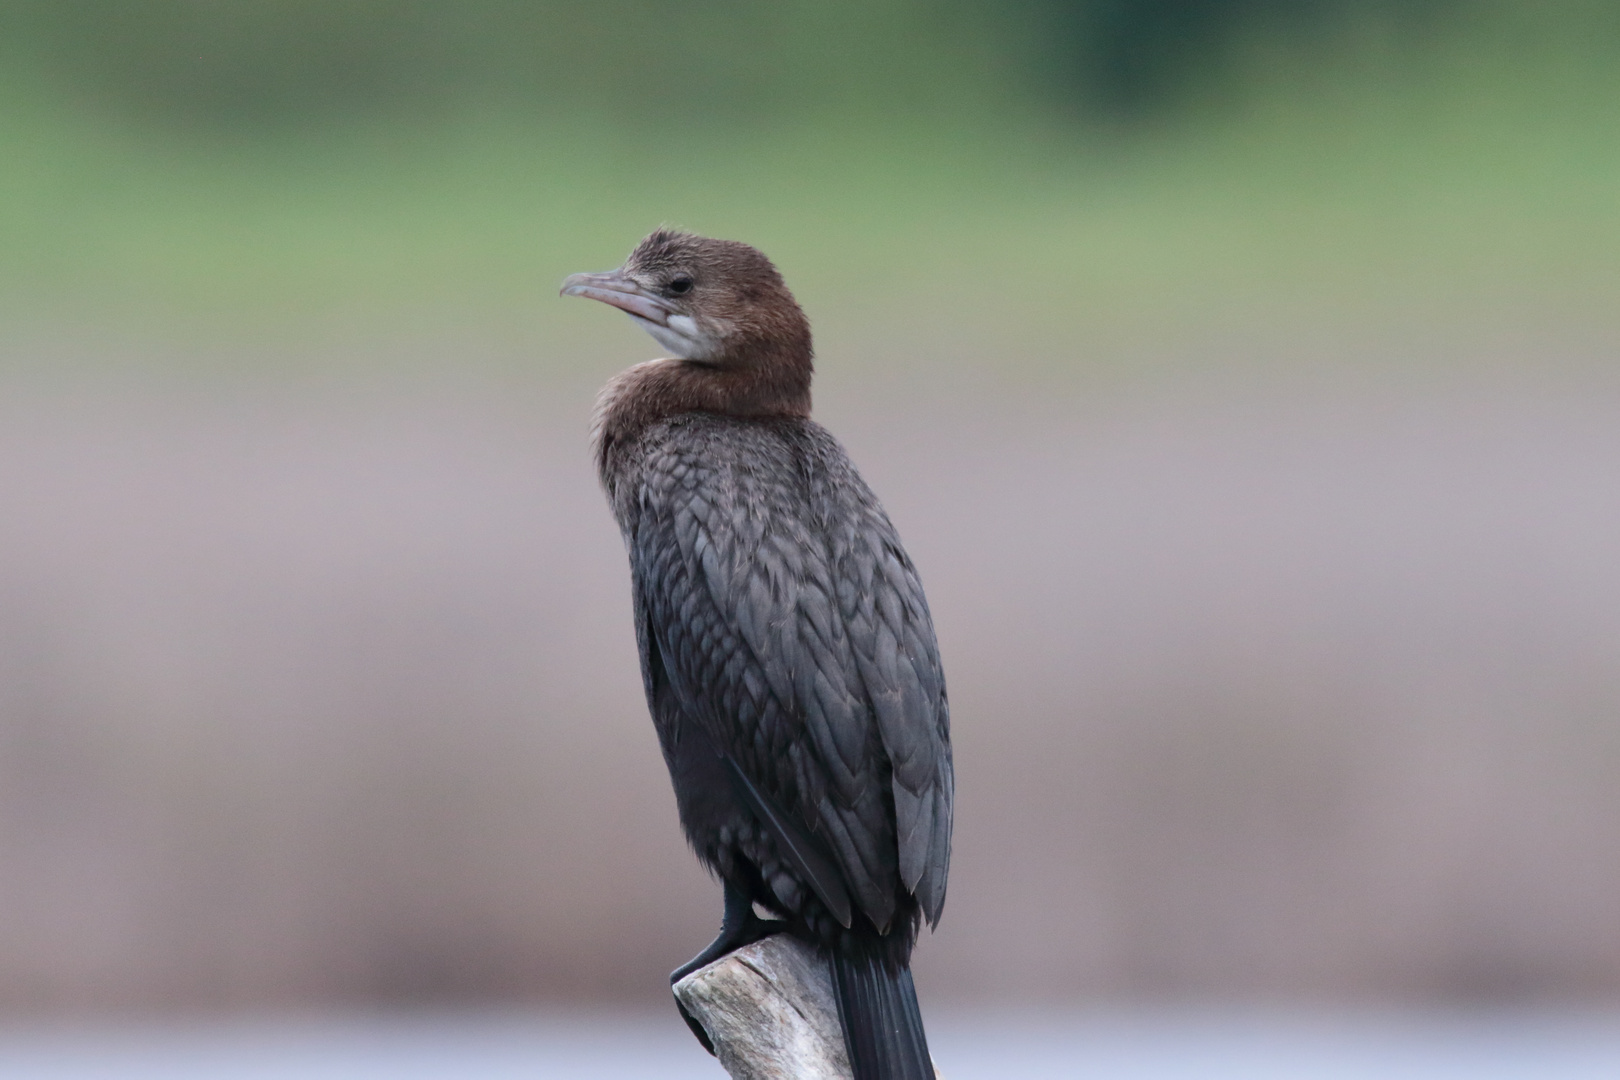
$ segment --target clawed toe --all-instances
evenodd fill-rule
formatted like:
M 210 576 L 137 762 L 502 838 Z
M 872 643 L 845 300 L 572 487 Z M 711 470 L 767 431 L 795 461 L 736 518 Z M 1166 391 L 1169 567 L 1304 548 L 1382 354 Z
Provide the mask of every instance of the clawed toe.
M 671 973 L 670 982 L 672 987 L 682 979 L 735 951 L 785 929 L 785 924 L 780 921 L 763 919 L 756 915 L 751 901 L 743 890 L 728 881 L 725 886 L 725 909 L 720 933 L 704 950 Z M 714 1054 L 712 1042 L 705 1030 L 677 998 L 676 1002 L 683 1019 L 707 1051 Z

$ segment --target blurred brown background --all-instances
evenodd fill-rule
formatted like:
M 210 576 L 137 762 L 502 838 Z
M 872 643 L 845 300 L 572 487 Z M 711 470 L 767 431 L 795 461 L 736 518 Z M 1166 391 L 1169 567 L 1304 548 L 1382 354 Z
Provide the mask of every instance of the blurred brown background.
M 121 4 L 1 5 L 0 236 L 0 1006 L 15 1014 L 534 1000 L 660 1001 L 666 974 L 711 936 L 720 898 L 683 846 L 637 677 L 624 556 L 584 450 L 594 387 L 657 347 L 605 309 L 554 299 L 563 273 L 609 267 L 661 220 L 759 243 L 783 266 L 819 333 L 818 409 L 885 500 L 926 579 L 948 668 L 959 769 L 958 831 L 947 916 L 917 960 L 929 1001 L 1593 1001 L 1620 994 L 1620 390 L 1614 253 L 1620 234 L 1619 25 L 1601 5 L 1097 3 L 804 5 L 766 15 L 731 6 L 431 4 Z

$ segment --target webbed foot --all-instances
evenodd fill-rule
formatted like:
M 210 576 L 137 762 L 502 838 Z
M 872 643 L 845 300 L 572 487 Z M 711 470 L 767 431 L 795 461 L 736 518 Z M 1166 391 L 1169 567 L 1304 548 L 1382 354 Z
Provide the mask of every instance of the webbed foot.
M 755 914 L 751 899 L 740 888 L 727 881 L 725 885 L 725 904 L 721 930 L 718 936 L 697 955 L 671 973 L 670 980 L 671 986 L 687 976 L 733 952 L 784 929 L 784 924 L 778 921 L 763 919 Z M 702 1026 L 677 998 L 676 1003 L 681 1016 L 703 1047 L 712 1055 L 714 1051 L 712 1041 Z

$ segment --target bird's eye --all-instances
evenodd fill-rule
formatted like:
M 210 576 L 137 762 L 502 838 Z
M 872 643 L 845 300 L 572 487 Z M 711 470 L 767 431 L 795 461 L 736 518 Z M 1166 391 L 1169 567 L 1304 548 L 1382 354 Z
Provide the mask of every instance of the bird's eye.
M 679 295 L 689 292 L 693 286 L 693 281 L 690 277 L 684 276 L 673 278 L 667 285 L 667 291 L 672 294 Z

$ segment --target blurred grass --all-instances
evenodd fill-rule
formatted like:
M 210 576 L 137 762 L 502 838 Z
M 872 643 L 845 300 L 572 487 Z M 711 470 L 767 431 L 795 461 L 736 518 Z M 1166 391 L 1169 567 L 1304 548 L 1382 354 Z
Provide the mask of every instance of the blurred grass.
M 498 96 L 302 125 L 199 129 L 85 103 L 23 64 L 0 87 L 0 310 L 14 337 L 70 331 L 163 343 L 321 340 L 466 328 L 495 338 L 567 345 L 586 323 L 552 299 L 564 273 L 614 265 L 641 234 L 663 221 L 752 241 L 774 255 L 814 314 L 833 312 L 833 333 L 904 336 L 912 352 L 998 349 L 1057 366 L 1196 336 L 1278 327 L 1363 333 L 1369 326 L 1542 324 L 1613 334 L 1620 218 L 1620 86 L 1610 41 L 1566 3 L 1551 21 L 1511 4 L 1412 50 L 1372 32 L 1357 46 L 1317 54 L 1254 35 L 1223 89 L 1165 119 L 1123 130 L 989 89 L 970 71 L 950 108 L 884 98 L 881 78 L 853 96 L 749 115 L 653 117 L 582 104 L 540 111 Z

